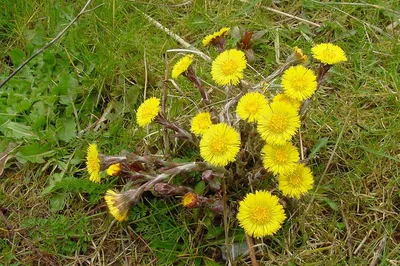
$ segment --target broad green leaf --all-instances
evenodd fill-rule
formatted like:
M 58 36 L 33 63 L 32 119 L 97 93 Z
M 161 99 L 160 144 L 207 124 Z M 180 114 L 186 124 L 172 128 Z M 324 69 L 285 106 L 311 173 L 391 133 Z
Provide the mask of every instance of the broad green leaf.
M 20 162 L 24 163 L 28 161 L 32 162 L 33 163 L 43 163 L 45 162 L 45 158 L 52 156 L 55 152 L 53 150 L 49 150 L 49 144 L 47 144 L 40 146 L 39 143 L 35 142 L 31 144 L 29 144 L 19 149 L 18 153 L 17 154 L 17 158 Z
M 79 84 L 77 80 L 69 73 L 64 73 L 59 80 L 58 84 L 54 87 L 52 88 L 52 92 L 53 94 L 64 95 L 70 95 L 73 100 L 75 97 L 75 93 L 74 93 L 76 88 Z
M 22 112 L 28 111 L 29 110 L 31 106 L 31 101 L 30 103 L 29 99 L 24 97 L 16 106 L 16 108 L 15 108 L 17 112 L 21 113 Z
M 204 193 L 205 189 L 205 182 L 203 181 L 201 181 L 197 183 L 194 189 L 194 192 L 200 195 L 202 195 Z
M 207 230 L 207 234 L 205 235 L 205 239 L 212 239 L 216 238 L 224 233 L 224 228 L 220 227 L 208 227 Z
M 76 124 L 74 119 L 72 118 L 64 119 L 66 118 L 62 118 L 58 120 L 57 121 L 57 133 L 58 139 L 63 141 L 67 142 L 76 137 Z
M 27 126 L 21 123 L 14 122 L 10 121 L 7 121 L 7 122 L 1 125 L 0 126 L 0 132 L 1 132 L 7 137 L 9 137 L 17 139 L 29 139 L 33 140 L 34 139 L 38 139 L 37 135 L 33 133 L 30 126 Z
M 21 49 L 15 48 L 17 49 L 13 49 L 10 53 L 10 56 L 15 67 L 17 67 L 22 64 L 25 59 L 25 54 Z
M 41 195 L 45 195 L 50 193 L 54 190 L 53 189 L 58 182 L 60 182 L 63 176 L 62 173 L 55 173 L 50 177 L 49 181 L 49 185 L 44 188 L 41 193 Z
M 50 198 L 50 207 L 51 211 L 56 212 L 61 210 L 64 208 L 66 200 L 68 196 L 68 194 L 66 193 L 58 193 L 54 195 Z
M 50 65 L 55 65 L 56 61 L 55 57 L 53 52 L 48 51 L 43 54 L 43 60 L 46 64 L 52 66 Z

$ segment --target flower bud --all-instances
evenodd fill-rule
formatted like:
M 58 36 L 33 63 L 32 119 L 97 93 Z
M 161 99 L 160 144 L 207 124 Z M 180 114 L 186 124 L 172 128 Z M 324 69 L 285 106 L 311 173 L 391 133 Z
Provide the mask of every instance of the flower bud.
M 106 173 L 110 176 L 118 176 L 121 172 L 121 163 L 116 163 L 118 164 L 113 164 L 108 167 L 106 171 Z
M 174 184 L 164 183 L 156 183 L 154 187 L 154 191 L 157 195 L 164 196 L 171 196 L 182 195 L 186 193 L 190 190 L 188 187 L 175 185 Z
M 294 47 L 293 49 L 293 53 L 290 55 L 288 59 L 290 60 L 294 60 L 295 61 L 299 64 L 305 63 L 307 61 L 308 57 L 303 53 L 302 49 L 298 48 L 299 47 Z

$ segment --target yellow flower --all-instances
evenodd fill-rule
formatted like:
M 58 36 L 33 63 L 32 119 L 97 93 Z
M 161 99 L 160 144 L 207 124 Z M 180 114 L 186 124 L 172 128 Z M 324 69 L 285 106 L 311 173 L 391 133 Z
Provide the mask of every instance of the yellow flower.
M 281 102 L 292 105 L 292 106 L 298 110 L 300 108 L 301 104 L 301 102 L 295 99 L 294 99 L 283 93 L 282 93 L 275 95 L 272 100 L 272 102 Z
M 276 145 L 284 145 L 296 132 L 300 126 L 300 118 L 296 109 L 292 106 L 288 104 L 280 102 L 272 102 L 262 113 L 259 117 L 257 129 L 260 134 L 262 139 L 266 140 L 268 143 Z
M 158 114 L 160 110 L 160 100 L 157 98 L 153 97 L 144 101 L 139 107 L 136 114 L 137 122 L 139 126 L 143 127 L 151 123 Z
M 229 85 L 227 84 L 237 85 L 243 77 L 243 72 L 246 67 L 246 63 L 245 54 L 241 51 L 234 49 L 230 49 L 232 50 L 227 50 L 218 55 L 218 57 L 213 61 L 212 65 L 212 69 L 211 73 L 214 80 L 218 85 Z
M 187 71 L 187 70 L 192 63 L 193 61 L 193 55 L 186 55 L 177 62 L 173 67 L 171 76 L 173 79 L 177 79 L 183 72 Z
M 101 178 L 100 175 L 100 169 L 101 171 L 99 153 L 97 148 L 97 144 L 90 144 L 87 150 L 87 168 L 88 172 L 90 175 L 89 180 L 96 183 L 99 183 Z
M 239 101 L 236 110 L 236 112 L 242 120 L 247 120 L 250 122 L 256 122 L 261 111 L 267 107 L 268 103 L 267 99 L 261 93 L 257 92 L 249 92 L 244 95 Z
M 282 192 L 283 195 L 290 197 L 300 198 L 300 197 L 308 192 L 313 186 L 313 177 L 310 168 L 302 164 L 297 164 L 293 171 L 288 173 L 279 175 L 278 180 L 278 187 Z
M 299 101 L 301 101 L 311 97 L 317 88 L 317 83 L 315 74 L 312 70 L 308 69 L 301 65 L 291 67 L 285 71 L 282 77 L 282 87 L 286 94 L 290 97 Z
M 121 171 L 121 165 L 120 163 L 116 163 L 111 165 L 107 168 L 106 173 L 110 176 L 117 176 Z
M 105 200 L 110 213 L 117 221 L 121 222 L 127 219 L 130 206 L 130 204 L 127 197 L 122 193 L 116 193 L 115 191 L 111 190 L 107 190 L 106 194 L 104 197 Z
M 219 37 L 221 37 L 225 35 L 230 29 L 231 28 L 224 27 L 219 31 L 205 37 L 202 41 L 203 45 L 206 46 L 210 44 L 213 40 Z
M 182 203 L 185 208 L 192 208 L 196 207 L 198 199 L 196 194 L 191 192 L 189 192 L 185 194 L 182 199 Z
M 306 54 L 305 56 L 303 52 L 302 50 L 303 49 L 301 49 L 296 46 L 296 47 L 293 48 L 293 55 L 296 59 L 297 61 L 298 59 L 299 63 L 303 63 L 307 61 L 308 58 Z
M 237 216 L 240 226 L 244 228 L 245 232 L 249 235 L 254 237 L 259 238 L 276 233 L 281 227 L 286 217 L 283 207 L 279 202 L 279 198 L 266 191 L 255 191 L 257 192 L 247 194 L 244 200 L 239 203 L 239 210 Z
M 240 147 L 240 137 L 238 132 L 233 128 L 223 123 L 218 123 L 220 124 L 211 125 L 209 129 L 205 131 L 202 138 L 200 142 L 200 153 L 204 160 L 216 166 L 226 166 L 230 162 L 234 161 L 236 156 L 239 151 Z
M 190 131 L 196 135 L 200 136 L 212 125 L 211 116 L 209 112 L 201 112 L 194 117 L 191 124 L 191 128 Z
M 296 147 L 291 144 L 293 143 L 288 142 L 283 145 L 279 146 L 268 144 L 265 145 L 262 150 L 263 160 L 263 164 L 265 168 L 269 170 L 275 174 L 282 174 L 290 172 L 294 170 L 296 166 L 299 159 L 299 153 Z
M 338 46 L 334 45 L 330 43 L 323 43 L 315 46 L 311 49 L 314 58 L 325 64 L 329 64 L 330 65 L 342 62 L 347 61 L 347 58 L 343 50 Z

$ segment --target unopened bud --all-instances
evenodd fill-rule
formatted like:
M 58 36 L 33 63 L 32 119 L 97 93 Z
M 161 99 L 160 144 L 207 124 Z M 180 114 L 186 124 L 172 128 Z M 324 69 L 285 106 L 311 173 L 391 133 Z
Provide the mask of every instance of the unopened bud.
M 295 47 L 293 48 L 293 52 L 291 56 L 291 57 L 295 59 L 294 60 L 298 61 L 298 63 L 303 63 L 307 61 L 308 57 L 303 53 L 302 49 L 298 48 L 299 47 Z
M 224 212 L 224 208 L 223 201 L 221 200 L 217 200 L 215 201 L 210 205 L 210 209 L 216 214 L 223 214 Z
M 121 164 L 119 163 L 115 164 L 113 164 L 108 167 L 106 171 L 106 173 L 110 176 L 118 176 L 120 174 L 121 170 Z
M 210 188 L 214 191 L 217 191 L 221 189 L 221 184 L 219 179 L 218 176 L 215 176 L 212 170 L 207 170 L 202 173 L 202 180 L 208 184 Z
M 190 208 L 203 207 L 209 204 L 210 200 L 206 197 L 204 197 L 192 192 L 189 192 L 185 194 L 182 199 L 182 203 L 185 208 Z
M 175 185 L 174 184 L 164 183 L 156 183 L 158 184 L 154 185 L 154 192 L 159 195 L 164 196 L 171 196 L 182 195 L 186 193 L 190 190 L 188 187 Z
M 182 203 L 185 208 L 195 208 L 197 204 L 198 199 L 197 198 L 197 194 L 190 192 L 184 195 L 182 199 Z
M 205 170 L 202 174 L 202 179 L 204 182 L 208 182 L 212 181 L 214 177 L 213 175 L 213 171 L 211 170 Z

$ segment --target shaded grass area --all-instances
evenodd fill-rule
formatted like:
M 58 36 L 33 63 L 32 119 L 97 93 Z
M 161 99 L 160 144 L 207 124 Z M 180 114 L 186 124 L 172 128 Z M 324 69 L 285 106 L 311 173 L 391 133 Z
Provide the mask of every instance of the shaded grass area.
M 242 26 L 249 30 L 267 30 L 264 40 L 255 47 L 256 55 L 255 67 L 266 76 L 283 62 L 293 46 L 299 46 L 309 54 L 313 43 L 334 42 L 345 49 L 349 62 L 334 67 L 327 81 L 314 97 L 301 130 L 306 159 L 318 141 L 324 139 L 327 143 L 308 160 L 315 177 L 315 187 L 311 194 L 299 201 L 287 201 L 287 221 L 275 237 L 263 239 L 256 251 L 261 262 L 276 265 L 394 265 L 400 264 L 399 231 L 400 192 L 399 187 L 400 143 L 399 111 L 400 27 L 394 23 L 400 19 L 399 1 L 342 2 L 298 1 L 282 1 L 274 6 L 271 1 L 162 1 L 132 2 L 115 0 L 93 2 L 92 7 L 103 4 L 80 19 L 58 44 L 42 54 L 0 91 L 0 144 L 3 151 L 11 141 L 34 153 L 20 152 L 17 159 L 10 160 L 0 180 L 1 217 L 0 222 L 0 261 L 5 264 L 26 265 L 42 263 L 50 265 L 107 265 L 217 265 L 215 261 L 223 265 L 221 249 L 224 245 L 223 222 L 208 213 L 183 210 L 176 199 L 155 199 L 150 195 L 131 210 L 130 222 L 119 225 L 112 221 L 101 198 L 105 190 L 115 184 L 115 180 L 109 179 L 102 186 L 86 182 L 84 159 L 87 143 L 98 142 L 103 152 L 114 154 L 122 150 L 143 151 L 146 143 L 151 143 L 151 150 L 159 150 L 160 140 L 135 126 L 135 110 L 146 92 L 147 97 L 160 94 L 165 66 L 165 50 L 180 47 L 176 42 L 141 16 L 138 9 L 149 15 L 196 47 L 201 48 L 202 37 L 224 26 Z M 79 11 L 85 2 L 7 1 L 0 3 L 2 9 L 0 35 L 0 75 L 2 79 L 27 56 L 53 38 Z M 171 114 L 192 115 L 195 111 L 189 100 L 173 98 L 169 103 Z M 231 218 L 229 232 L 233 242 L 243 242 L 243 232 L 237 228 L 237 221 Z M 266 6 L 318 23 L 320 27 L 269 11 Z M 181 86 L 184 96 L 198 100 L 199 96 L 184 82 Z M 245 255 L 236 259 L 237 265 L 245 265 L 249 258 Z M 202 67 L 200 71 L 207 77 L 209 68 Z M 48 157 L 39 149 L 45 144 Z M 239 198 L 249 189 L 234 194 Z M 207 51 L 213 57 L 217 54 L 211 49 Z M 196 156 L 185 150 L 190 159 Z M 24 134 L 18 135 L 22 126 Z

